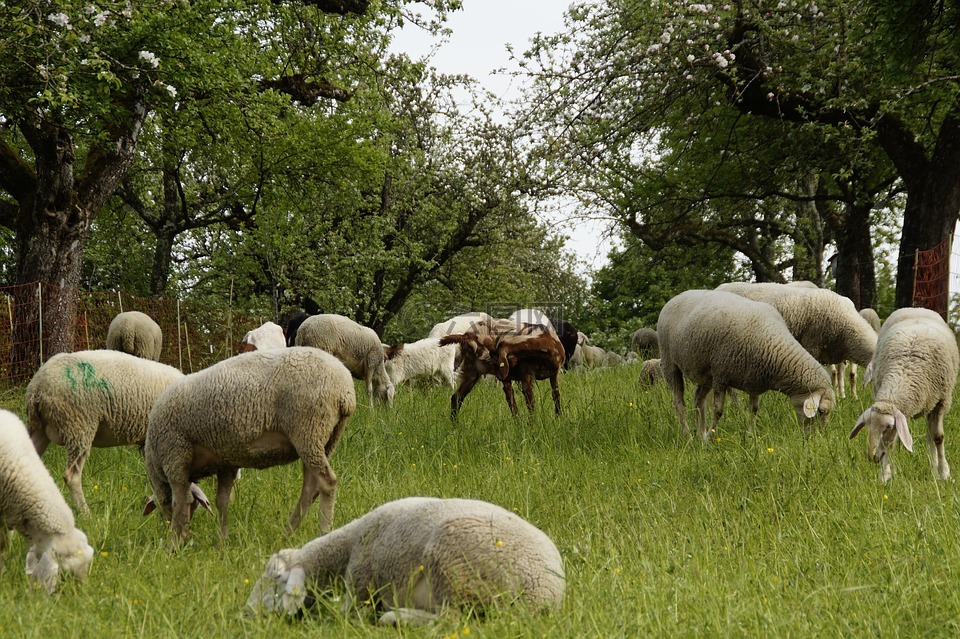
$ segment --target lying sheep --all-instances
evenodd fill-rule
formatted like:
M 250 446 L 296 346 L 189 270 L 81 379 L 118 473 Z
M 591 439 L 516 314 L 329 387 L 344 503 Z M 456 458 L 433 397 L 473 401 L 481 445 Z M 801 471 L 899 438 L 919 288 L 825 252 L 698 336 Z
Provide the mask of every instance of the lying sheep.
M 303 482 L 300 498 L 289 519 L 288 530 L 295 530 L 316 497 L 320 495 L 320 530 L 329 530 L 332 522 L 337 479 L 328 461 L 357 402 L 350 372 L 333 355 L 314 348 L 294 347 L 281 350 L 258 351 L 224 360 L 204 370 L 184 377 L 161 394 L 150 414 L 145 450 L 147 473 L 154 490 L 154 502 L 145 510 L 145 514 L 157 506 L 171 523 L 173 545 L 180 544 L 189 532 L 189 507 L 198 495 L 191 495 L 191 482 L 206 476 L 217 475 L 217 503 L 222 537 L 227 535 L 227 512 L 231 489 L 240 468 L 264 468 L 302 460 Z
M 898 439 L 912 452 L 912 439 L 907 420 L 920 415 L 927 415 L 927 438 L 932 468 L 944 481 L 950 477 L 950 469 L 945 457 L 943 420 L 951 405 L 960 365 L 956 337 L 938 313 L 925 309 L 910 308 L 895 311 L 881 329 L 875 356 L 871 366 L 874 391 L 874 404 L 862 413 L 850 434 L 851 439 L 866 426 L 868 442 L 868 456 L 881 462 L 880 480 L 885 483 L 891 479 L 893 473 L 889 455 Z
M 385 349 L 386 363 L 386 371 L 395 386 L 399 386 L 408 380 L 423 379 L 431 381 L 436 380 L 453 388 L 456 384 L 455 361 L 457 350 L 456 345 L 440 346 L 440 339 L 428 337 L 409 344 L 396 344 Z
M 246 605 L 253 612 L 281 611 L 292 615 L 313 603 L 307 592 L 326 588 L 343 578 L 346 588 L 341 610 L 346 613 L 362 602 L 371 602 L 377 612 L 388 611 L 379 618 L 381 623 L 431 620 L 446 607 L 468 607 L 481 613 L 500 604 L 521 601 L 534 610 L 556 609 L 561 605 L 565 587 L 565 575 L 560 554 L 554 544 L 542 531 L 516 515 L 490 503 L 474 500 L 413 497 L 390 502 L 298 549 L 284 549 L 270 557 L 265 570 L 251 592 Z
M 674 403 L 683 434 L 689 436 L 684 407 L 684 377 L 696 382 L 695 402 L 699 436 L 706 441 L 712 432 L 707 429 L 704 404 L 708 393 L 714 391 L 714 431 L 722 413 L 726 389 L 733 387 L 751 394 L 751 408 L 755 420 L 760 393 L 776 389 L 789 397 L 802 425 L 817 416 L 823 421 L 835 404 L 835 396 L 827 372 L 792 336 L 780 314 L 770 305 L 721 291 L 689 290 L 668 301 L 661 311 L 657 325 L 663 375 L 674 396 Z
M 162 331 L 158 324 L 146 314 L 138 311 L 121 312 L 112 320 L 109 326 L 106 341 L 106 349 L 120 351 L 146 359 L 156 361 L 160 359 L 162 348 Z
M 263 324 L 259 327 L 246 333 L 241 342 L 239 353 L 251 352 L 258 350 L 266 350 L 270 349 L 283 348 L 287 346 L 286 340 L 283 329 L 278 324 L 268 321 Z
M 392 403 L 395 393 L 395 388 L 386 371 L 383 347 L 375 331 L 343 316 L 332 314 L 319 314 L 305 319 L 300 326 L 296 338 L 296 346 L 308 346 L 322 349 L 332 354 L 342 362 L 356 379 L 365 380 L 368 397 L 371 405 L 375 402 L 383 404 Z
M 17 530 L 31 542 L 26 559 L 26 573 L 48 593 L 54 592 L 61 571 L 85 580 L 93 557 L 93 549 L 88 543 L 86 535 L 76 527 L 73 514 L 48 471 L 34 449 L 24 425 L 16 415 L 6 410 L 0 410 L 0 567 L 2 567 L 8 528 Z
M 630 350 L 639 354 L 641 358 L 648 359 L 654 358 L 658 354 L 659 350 L 657 335 L 654 329 L 644 327 L 637 330 L 633 333 L 631 340 Z
M 83 468 L 92 448 L 132 445 L 143 446 L 146 436 L 149 413 L 156 398 L 171 384 L 184 376 L 177 368 L 121 352 L 106 350 L 56 354 L 39 368 L 27 386 L 25 393 L 25 407 L 29 432 L 36 451 L 41 457 L 51 442 L 66 447 L 64 480 L 80 513 L 89 513 L 81 482 Z

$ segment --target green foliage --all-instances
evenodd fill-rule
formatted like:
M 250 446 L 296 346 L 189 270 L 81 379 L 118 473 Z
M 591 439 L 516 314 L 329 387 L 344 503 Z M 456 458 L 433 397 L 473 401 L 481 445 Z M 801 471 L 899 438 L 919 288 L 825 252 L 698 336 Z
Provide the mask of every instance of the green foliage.
M 554 614 L 532 615 L 520 608 L 503 608 L 481 619 L 453 613 L 426 628 L 376 628 L 367 617 L 341 617 L 335 591 L 321 594 L 317 610 L 295 619 L 245 616 L 242 608 L 268 557 L 279 549 L 301 546 L 317 534 L 315 507 L 294 535 L 281 532 L 299 492 L 300 466 L 244 471 L 230 509 L 230 539 L 218 542 L 215 518 L 201 511 L 194 517 L 193 537 L 178 555 L 166 550 L 168 527 L 154 515 L 144 520 L 139 511 L 149 490 L 140 455 L 133 448 L 95 449 L 85 469 L 84 484 L 93 515 L 77 520 L 97 551 L 87 583 L 65 582 L 52 598 L 30 587 L 22 566 L 27 544 L 17 535 L 8 546 L 0 587 L 0 627 L 10 636 L 41 637 L 55 627 L 71 635 L 228 636 L 488 637 L 789 636 L 932 636 L 957 634 L 960 606 L 956 590 L 960 515 L 957 483 L 932 480 L 925 454 L 895 450 L 896 475 L 887 487 L 877 483 L 878 467 L 865 459 L 863 437 L 850 441 L 847 434 L 869 399 L 842 399 L 827 429 L 805 437 L 783 395 L 764 395 L 755 433 L 748 433 L 745 407 L 727 407 L 715 444 L 681 440 L 669 395 L 662 386 L 644 390 L 636 385 L 637 366 L 565 374 L 560 381 L 565 414 L 554 417 L 546 384 L 538 384 L 536 413 L 512 419 L 497 385 L 480 383 L 466 399 L 459 422 L 448 421 L 449 391 L 401 389 L 392 410 L 371 410 L 362 400 L 331 460 L 340 482 L 334 525 L 339 526 L 389 500 L 414 495 L 478 498 L 497 503 L 534 523 L 553 539 L 563 556 L 568 588 L 562 608 Z M 63 448 L 53 446 L 44 460 L 56 478 L 63 470 Z M 950 433 L 957 432 L 957 416 L 951 411 L 946 422 L 948 457 L 955 454 Z M 3 405 L 22 411 L 22 395 L 8 397 Z M 913 420 L 914 436 L 923 431 L 923 420 Z

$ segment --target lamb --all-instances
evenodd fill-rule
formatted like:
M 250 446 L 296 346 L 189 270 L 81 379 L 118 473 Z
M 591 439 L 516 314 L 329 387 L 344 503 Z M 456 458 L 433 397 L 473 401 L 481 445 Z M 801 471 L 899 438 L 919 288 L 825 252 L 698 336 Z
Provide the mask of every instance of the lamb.
M 494 375 L 501 381 L 507 401 L 514 415 L 518 414 L 511 382 L 516 380 L 521 382 L 528 408 L 533 410 L 533 379 L 550 378 L 557 412 L 561 411 L 557 378 L 564 359 L 563 347 L 553 332 L 538 324 L 525 324 L 519 329 L 514 321 L 502 319 L 488 322 L 478 322 L 467 333 L 448 335 L 441 339 L 441 345 L 460 344 L 461 362 L 459 366 L 460 384 L 451 399 L 451 417 L 455 419 L 465 397 L 481 377 L 488 374 Z M 521 343 L 530 340 L 528 344 Z
M 346 588 L 341 609 L 345 614 L 362 602 L 371 602 L 377 612 L 387 611 L 379 618 L 380 624 L 403 621 L 428 622 L 446 608 L 468 607 L 482 613 L 500 604 L 521 601 L 534 611 L 557 609 L 562 603 L 566 581 L 560 553 L 546 534 L 520 517 L 496 505 L 479 500 L 412 497 L 389 502 L 341 527 L 298 548 L 284 549 L 270 557 L 265 570 L 253 588 L 246 605 L 247 611 L 295 614 L 314 603 L 307 592 L 323 589 L 343 578 Z
M 6 528 L 16 529 L 31 542 L 26 558 L 26 571 L 30 578 L 48 593 L 55 591 L 60 572 L 72 574 L 81 580 L 86 578 L 94 553 L 84 533 L 76 528 L 73 513 L 35 450 L 22 421 L 12 412 L 0 409 L 0 568 L 3 563 L 3 554 L 7 539 Z
M 354 377 L 365 381 L 369 403 L 391 404 L 394 398 L 395 388 L 386 370 L 384 349 L 375 331 L 343 316 L 332 314 L 319 314 L 305 319 L 299 328 L 296 338 L 296 346 L 308 346 L 322 349 L 334 355 L 344 364 Z
M 950 479 L 950 469 L 945 457 L 943 420 L 951 405 L 960 363 L 956 337 L 938 313 L 926 309 L 910 308 L 893 312 L 881 329 L 875 356 L 868 374 L 872 375 L 874 387 L 874 403 L 861 414 L 850 434 L 851 439 L 866 426 L 868 443 L 868 456 L 881 462 L 880 479 L 884 484 L 893 477 L 890 455 L 898 439 L 912 452 L 912 439 L 907 420 L 920 415 L 927 415 L 927 439 L 932 469 L 942 480 Z
M 586 343 L 578 344 L 570 365 L 571 368 L 596 368 L 604 365 L 604 361 L 607 354 L 602 348 Z
M 331 354 L 314 348 L 292 347 L 281 350 L 257 351 L 223 361 L 178 380 L 159 396 L 150 414 L 145 449 L 147 473 L 155 494 L 144 515 L 157 506 L 172 526 L 172 546 L 178 546 L 189 532 L 189 502 L 195 501 L 190 482 L 215 474 L 217 478 L 217 503 L 221 536 L 227 536 L 227 512 L 231 490 L 239 468 L 264 468 L 292 462 L 299 458 L 303 466 L 303 482 L 300 498 L 289 519 L 288 531 L 295 530 L 319 493 L 320 501 L 320 530 L 325 531 L 331 527 L 338 479 L 328 462 L 357 403 L 350 371 Z
M 711 431 L 707 430 L 704 404 L 710 389 L 714 391 L 714 431 L 721 415 L 726 391 L 731 387 L 751 394 L 751 407 L 755 420 L 760 394 L 768 390 L 778 390 L 790 398 L 801 424 L 805 425 L 817 415 L 823 423 L 836 401 L 827 371 L 792 336 L 780 314 L 771 305 L 721 291 L 689 290 L 674 297 L 663 306 L 657 323 L 663 376 L 674 397 L 674 403 L 683 434 L 689 436 L 684 407 L 684 377 L 697 383 L 695 398 L 699 436 L 705 441 L 709 441 Z
M 260 350 L 265 350 L 279 348 L 283 348 L 287 346 L 286 340 L 283 329 L 278 324 L 268 321 L 263 324 L 259 327 L 246 333 L 242 340 L 239 352 L 242 353 Z
M 643 359 L 650 359 L 655 357 L 658 353 L 659 349 L 657 335 L 654 329 L 644 327 L 635 331 L 632 336 L 630 351 L 638 353 Z
M 440 339 L 428 337 L 409 344 L 398 343 L 385 349 L 387 373 L 395 386 L 399 386 L 406 381 L 417 379 L 437 380 L 448 385 L 452 388 L 456 386 L 455 363 L 457 350 L 455 345 L 441 346 Z
M 106 341 L 106 349 L 125 352 L 148 360 L 159 361 L 162 349 L 162 331 L 158 324 L 146 314 L 138 311 L 121 312 L 112 320 L 109 326 Z
M 42 457 L 51 441 L 66 448 L 64 480 L 79 512 L 87 515 L 90 511 L 83 492 L 81 478 L 84 465 L 93 447 L 107 447 L 127 445 L 144 446 L 149 414 L 155 399 L 172 383 L 184 376 L 174 367 L 113 350 L 95 350 L 56 354 L 40 367 L 28 384 L 25 393 L 25 407 L 29 434 L 37 453 Z
M 791 333 L 822 365 L 837 364 L 847 360 L 866 366 L 872 358 L 878 335 L 857 311 L 851 300 L 826 289 L 817 288 L 812 285 L 790 285 L 767 283 L 728 283 L 720 286 L 715 290 L 731 292 L 756 301 L 766 302 L 774 306 L 784 319 Z

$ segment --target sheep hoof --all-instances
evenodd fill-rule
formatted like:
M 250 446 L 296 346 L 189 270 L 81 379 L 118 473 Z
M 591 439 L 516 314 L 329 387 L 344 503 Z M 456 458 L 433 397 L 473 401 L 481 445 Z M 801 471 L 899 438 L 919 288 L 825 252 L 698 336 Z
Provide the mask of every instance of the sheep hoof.
M 384 613 L 378 620 L 381 625 L 396 625 L 405 624 L 419 626 L 428 624 L 434 621 L 438 615 L 423 610 L 412 608 L 399 608 Z

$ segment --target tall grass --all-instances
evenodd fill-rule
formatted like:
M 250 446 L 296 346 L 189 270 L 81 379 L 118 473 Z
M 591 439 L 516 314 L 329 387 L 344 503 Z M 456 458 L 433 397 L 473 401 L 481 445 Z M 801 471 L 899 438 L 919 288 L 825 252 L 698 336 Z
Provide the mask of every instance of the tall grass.
M 747 408 L 727 408 L 715 444 L 683 440 L 665 388 L 641 389 L 636 383 L 637 367 L 565 374 L 561 381 L 565 414 L 554 417 L 547 384 L 540 383 L 536 413 L 511 418 L 498 386 L 481 383 L 467 398 L 458 422 L 449 422 L 449 390 L 402 389 L 392 410 L 370 410 L 359 388 L 360 405 L 331 463 L 341 479 L 334 525 L 344 523 L 389 500 L 413 494 L 481 498 L 514 510 L 546 532 L 562 551 L 567 575 L 566 599 L 560 612 L 542 616 L 511 608 L 482 619 L 453 614 L 426 628 L 380 628 L 357 617 L 342 617 L 332 601 L 300 619 L 244 616 L 242 607 L 268 556 L 280 548 L 302 545 L 318 533 L 315 508 L 297 533 L 286 537 L 281 530 L 298 496 L 301 476 L 298 465 L 243 473 L 230 512 L 230 538 L 219 542 L 215 519 L 202 511 L 195 516 L 190 543 L 177 555 L 167 551 L 167 529 L 157 516 L 141 517 L 140 509 L 149 489 L 138 453 L 132 449 L 95 450 L 84 473 L 84 485 L 93 515 L 77 519 L 97 551 L 89 580 L 81 585 L 67 580 L 52 597 L 31 588 L 23 571 L 24 539 L 14 538 L 0 581 L 0 635 L 7 636 L 287 636 L 559 637 L 610 636 L 957 636 L 960 632 L 960 513 L 956 483 L 933 480 L 923 449 L 925 422 L 912 423 L 918 453 L 895 452 L 896 476 L 886 487 L 878 483 L 878 467 L 866 461 L 863 439 L 847 440 L 855 419 L 869 403 L 869 391 L 841 401 L 828 429 L 805 438 L 784 396 L 765 395 L 756 429 L 749 433 Z M 56 478 L 63 472 L 63 450 L 52 447 L 44 458 Z M 957 417 L 947 415 L 948 457 L 956 461 Z M 22 414 L 22 396 L 11 396 L 4 405 Z

